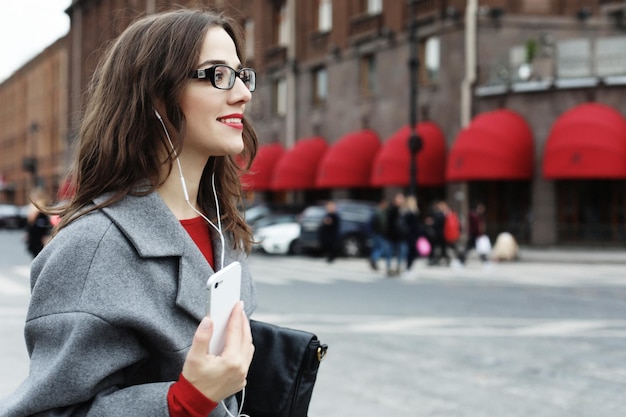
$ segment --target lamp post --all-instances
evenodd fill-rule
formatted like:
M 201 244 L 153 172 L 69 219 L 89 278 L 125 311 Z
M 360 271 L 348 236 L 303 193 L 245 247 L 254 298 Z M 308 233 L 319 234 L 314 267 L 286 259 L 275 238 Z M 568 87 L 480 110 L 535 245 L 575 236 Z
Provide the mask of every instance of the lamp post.
M 23 162 L 23 169 L 31 174 L 32 180 L 32 186 L 37 188 L 38 184 L 38 161 L 36 155 L 36 144 L 35 140 L 40 127 L 37 122 L 33 122 L 29 127 L 31 149 L 30 156 L 24 157 Z
M 409 99 L 409 117 L 410 135 L 408 145 L 410 155 L 409 178 L 409 195 L 417 197 L 417 154 L 422 148 L 422 138 L 418 135 L 416 127 L 417 123 L 418 83 L 419 83 L 418 76 L 419 64 L 417 30 L 417 6 L 420 0 L 409 0 L 411 21 L 409 31 L 410 56 L 408 61 L 410 90 Z

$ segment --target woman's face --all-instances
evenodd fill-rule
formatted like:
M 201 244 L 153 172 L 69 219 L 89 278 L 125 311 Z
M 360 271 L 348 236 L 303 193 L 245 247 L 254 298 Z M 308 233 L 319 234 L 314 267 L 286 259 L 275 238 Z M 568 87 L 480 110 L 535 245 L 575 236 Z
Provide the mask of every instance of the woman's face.
M 186 131 L 181 156 L 187 160 L 197 158 L 204 160 L 210 156 L 234 155 L 240 153 L 244 147 L 242 138 L 243 128 L 242 120 L 246 103 L 251 100 L 251 93 L 241 79 L 237 78 L 232 89 L 228 90 L 223 90 L 215 88 L 208 79 L 191 79 L 183 91 L 180 105 L 186 118 Z M 234 41 L 222 27 L 215 27 L 208 30 L 201 48 L 199 61 L 196 68 L 201 69 L 209 68 L 216 64 L 225 64 L 237 70 L 242 66 L 237 55 Z

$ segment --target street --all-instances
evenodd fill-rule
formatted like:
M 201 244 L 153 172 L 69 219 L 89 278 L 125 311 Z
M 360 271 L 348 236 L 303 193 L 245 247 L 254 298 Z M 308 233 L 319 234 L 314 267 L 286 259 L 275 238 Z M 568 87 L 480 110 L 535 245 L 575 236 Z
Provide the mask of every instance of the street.
M 476 260 L 470 260 L 465 268 L 429 267 L 419 261 L 414 276 L 390 279 L 371 270 L 365 259 L 339 259 L 330 265 L 320 258 L 266 256 L 253 253 L 249 261 L 258 284 L 259 306 L 254 318 L 315 332 L 329 347 L 328 355 L 321 365 L 309 413 L 309 417 L 371 416 L 418 417 L 573 417 L 612 417 L 623 415 L 626 408 L 626 264 L 581 264 L 522 262 L 484 267 Z M 9 394 L 28 373 L 28 359 L 25 351 L 22 328 L 28 302 L 28 265 L 30 260 L 24 249 L 19 232 L 0 231 L 0 335 L 2 342 L 0 349 L 0 397 Z

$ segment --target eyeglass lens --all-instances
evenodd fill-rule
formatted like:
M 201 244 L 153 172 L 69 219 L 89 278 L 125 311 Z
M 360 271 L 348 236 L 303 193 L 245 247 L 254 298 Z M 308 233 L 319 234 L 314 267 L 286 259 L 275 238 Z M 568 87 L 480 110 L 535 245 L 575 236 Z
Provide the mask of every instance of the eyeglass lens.
M 213 67 L 213 79 L 215 87 L 222 89 L 229 89 L 233 87 L 238 76 L 250 91 L 254 91 L 255 87 L 255 72 L 251 69 L 247 68 L 243 68 L 237 71 L 228 66 L 222 65 L 217 65 Z

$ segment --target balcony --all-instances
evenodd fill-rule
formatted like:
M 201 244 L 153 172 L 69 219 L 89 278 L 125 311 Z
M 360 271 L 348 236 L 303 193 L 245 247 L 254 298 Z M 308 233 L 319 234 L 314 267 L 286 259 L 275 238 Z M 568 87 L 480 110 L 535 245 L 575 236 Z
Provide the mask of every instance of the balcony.
M 285 66 L 287 62 L 287 45 L 274 45 L 266 49 L 265 54 L 265 67 L 268 69 L 272 69 L 281 68 Z
M 594 41 L 587 39 L 574 39 L 562 41 L 552 54 L 537 57 L 530 62 L 497 60 L 489 65 L 485 71 L 486 76 L 480 81 L 481 85 L 476 89 L 476 95 L 483 96 L 505 94 L 511 92 L 520 93 L 542 91 L 550 89 L 594 88 L 600 85 L 614 86 L 621 85 L 626 85 L 626 36 L 599 38 Z
M 330 52 L 330 31 L 316 31 L 310 33 L 309 38 L 309 44 L 312 55 L 317 55 L 326 54 Z
M 382 14 L 360 14 L 350 19 L 349 40 L 351 44 L 359 44 L 378 37 L 383 25 L 383 18 Z

